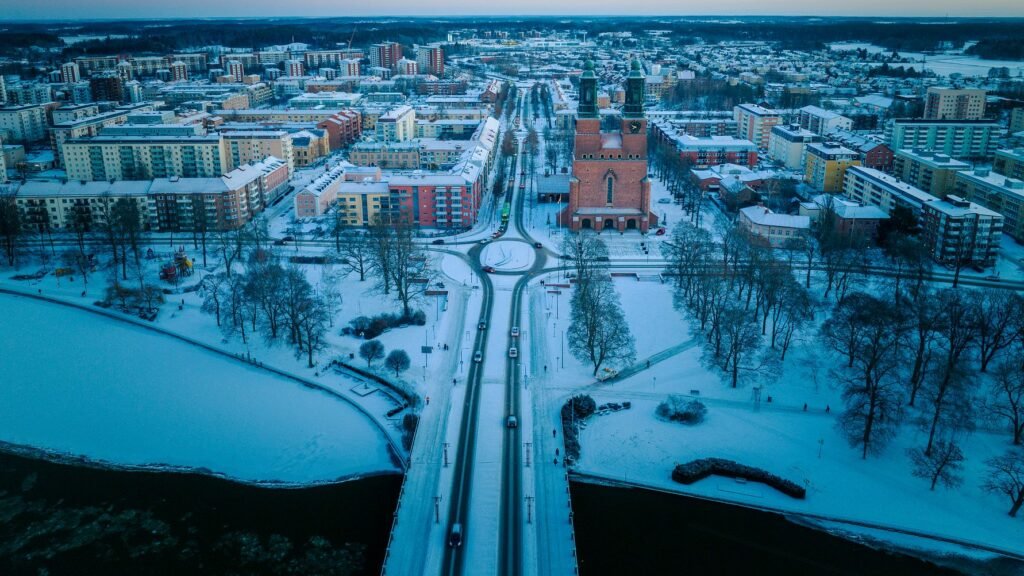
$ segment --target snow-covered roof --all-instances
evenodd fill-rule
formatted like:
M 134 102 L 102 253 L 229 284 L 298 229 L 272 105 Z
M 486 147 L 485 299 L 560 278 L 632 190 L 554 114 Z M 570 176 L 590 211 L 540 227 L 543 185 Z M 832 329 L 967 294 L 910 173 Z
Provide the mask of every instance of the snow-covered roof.
M 754 224 L 764 226 L 788 228 L 801 229 L 807 229 L 810 225 L 810 218 L 805 216 L 782 214 L 775 213 L 763 206 L 749 206 L 740 210 L 741 217 L 744 217 Z

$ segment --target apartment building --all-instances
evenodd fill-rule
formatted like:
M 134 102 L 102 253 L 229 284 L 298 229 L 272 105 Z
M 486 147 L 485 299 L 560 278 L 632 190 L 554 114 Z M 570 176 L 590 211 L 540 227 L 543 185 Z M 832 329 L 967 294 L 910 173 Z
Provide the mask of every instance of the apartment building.
M 225 170 L 232 170 L 246 164 L 253 164 L 267 157 L 273 157 L 283 160 L 290 175 L 294 170 L 296 165 L 293 151 L 291 134 L 283 130 L 228 130 L 220 132 L 226 149 L 226 162 Z
M 951 120 L 979 120 L 985 117 L 986 105 L 986 91 L 981 89 L 957 89 L 933 86 L 928 88 L 926 95 L 924 110 L 924 118 L 928 119 Z
M 1005 218 L 997 212 L 963 199 L 955 195 L 949 195 L 947 199 L 928 203 L 923 206 L 921 219 L 922 233 L 922 241 L 935 261 L 945 264 L 968 264 L 987 267 L 993 265 L 998 252 Z
M 183 136 L 173 137 L 107 136 L 101 135 L 90 138 L 68 140 L 64 145 L 64 158 L 68 179 L 85 181 L 106 180 L 146 180 L 177 176 L 181 178 L 210 177 L 220 177 L 225 171 L 228 161 L 221 135 Z
M 125 199 L 134 203 L 140 215 L 139 225 L 146 228 L 149 220 L 147 197 L 150 181 L 88 181 L 70 180 L 66 182 L 29 180 L 18 187 L 15 193 L 15 202 L 18 209 L 22 227 L 27 231 L 33 232 L 56 231 L 70 229 L 76 222 L 85 224 L 92 230 L 107 224 L 115 202 Z
M 998 150 L 995 154 L 995 158 L 993 164 L 993 170 L 999 173 L 1015 179 L 1024 180 L 1024 148 Z
M 782 117 L 778 112 L 755 104 L 742 104 L 734 107 L 733 117 L 737 124 L 737 137 L 754 143 L 758 149 L 765 150 L 769 148 L 771 131 L 773 127 L 782 123 Z
M 956 176 L 957 172 L 971 169 L 969 164 L 944 154 L 927 151 L 905 150 L 898 150 L 894 156 L 893 169 L 892 173 L 899 179 L 940 198 L 944 198 L 955 190 Z
M 738 225 L 752 235 L 775 247 L 780 247 L 785 245 L 787 241 L 798 237 L 810 228 L 810 220 L 808 216 L 782 214 L 775 213 L 763 206 L 749 206 L 739 210 Z
M 99 108 L 93 105 L 57 108 L 53 114 L 53 125 L 50 130 L 50 142 L 55 154 L 55 158 L 58 166 L 65 166 L 65 155 L 64 146 L 69 140 L 97 136 L 104 129 L 126 123 L 132 113 L 155 110 L 155 106 L 151 103 L 137 103 L 118 107 L 102 113 L 98 113 Z
M 1005 218 L 1004 231 L 1015 239 L 1024 242 L 1024 180 L 1013 178 L 996 173 L 984 168 L 979 168 L 972 171 L 961 171 L 956 174 L 956 195 L 968 201 L 976 203 L 1000 214 Z
M 804 175 L 804 181 L 816 190 L 827 193 L 834 193 L 840 191 L 843 187 L 846 170 L 852 166 L 861 166 L 861 161 L 858 153 L 833 142 L 822 142 L 820 143 L 811 143 L 806 146 L 806 153 Z
M 825 140 L 836 142 L 858 153 L 863 166 L 874 168 L 888 172 L 892 167 L 894 154 L 892 149 L 887 145 L 873 137 L 866 136 L 845 130 L 834 130 L 825 135 Z
M 986 120 L 895 119 L 886 126 L 886 135 L 892 149 L 919 149 L 930 150 L 963 160 L 975 160 L 984 161 L 991 160 L 999 138 L 1002 134 L 1002 128 L 999 122 Z
M 393 42 L 386 42 L 371 45 L 369 52 L 370 67 L 378 68 L 393 69 L 400 59 L 402 59 L 402 48 L 400 44 Z
M 935 196 L 876 169 L 859 166 L 854 166 L 847 169 L 842 192 L 849 199 L 864 205 L 876 206 L 886 213 L 891 214 L 894 209 L 899 206 L 920 214 L 923 205 L 940 200 Z
M 815 106 L 806 106 L 799 109 L 797 122 L 801 128 L 820 135 L 824 135 L 837 130 L 851 130 L 853 126 L 853 120 L 835 112 Z
M 5 141 L 9 143 L 31 143 L 43 140 L 47 137 L 47 106 L 35 104 L 26 104 L 0 107 L 0 135 L 4 135 Z
M 404 105 L 393 109 L 378 117 L 375 129 L 377 140 L 384 142 L 403 142 L 415 138 L 416 113 L 411 106 Z
M 772 128 L 769 143 L 768 156 L 770 160 L 791 170 L 803 170 L 806 162 L 805 156 L 807 144 L 822 142 L 822 136 L 797 124 L 792 125 L 779 125 Z
M 444 59 L 444 51 L 440 44 L 432 44 L 428 45 L 418 45 L 414 47 L 417 65 L 421 73 L 432 74 L 439 77 L 443 77 L 445 72 Z

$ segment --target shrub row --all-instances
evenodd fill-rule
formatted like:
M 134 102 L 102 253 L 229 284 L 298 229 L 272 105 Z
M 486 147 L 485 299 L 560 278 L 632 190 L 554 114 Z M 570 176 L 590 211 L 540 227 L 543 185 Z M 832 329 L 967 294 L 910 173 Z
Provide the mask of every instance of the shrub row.
M 569 399 L 561 408 L 561 416 L 563 431 L 563 440 L 565 447 L 565 456 L 570 463 L 579 458 L 580 452 L 580 446 L 578 436 L 578 429 L 580 423 L 595 412 L 597 408 L 595 401 L 589 395 L 578 395 Z
M 423 326 L 426 322 L 425 312 L 417 310 L 408 314 L 396 314 L 384 313 L 373 317 L 359 316 L 350 321 L 349 326 L 342 329 L 341 334 L 347 336 L 351 335 L 369 340 L 377 337 L 388 329 L 413 324 L 411 325 Z
M 656 409 L 656 415 L 662 419 L 692 425 L 703 423 L 707 410 L 703 403 L 695 399 L 688 399 L 680 395 L 670 395 L 667 399 L 659 404 Z
M 682 464 L 677 465 L 672 472 L 672 480 L 684 484 L 691 484 L 712 475 L 716 475 L 734 478 L 743 478 L 747 480 L 763 483 L 793 498 L 804 499 L 806 495 L 805 488 L 791 481 L 782 478 L 761 469 L 745 465 L 729 460 L 717 458 L 705 458 Z

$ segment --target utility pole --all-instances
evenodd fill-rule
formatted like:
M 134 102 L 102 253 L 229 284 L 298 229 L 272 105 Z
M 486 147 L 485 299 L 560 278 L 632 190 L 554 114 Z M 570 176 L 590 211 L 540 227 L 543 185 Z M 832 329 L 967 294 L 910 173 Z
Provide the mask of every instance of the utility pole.
M 449 467 L 448 450 L 450 443 L 446 442 L 443 445 L 443 449 L 444 467 Z
M 524 444 L 526 451 L 526 455 L 525 453 L 526 458 L 525 467 L 529 468 L 531 464 L 530 463 L 530 459 L 532 443 L 526 442 Z
M 435 524 L 439 524 L 440 520 L 439 515 L 439 505 L 441 500 L 441 496 L 436 496 L 434 497 L 435 503 Z
M 526 496 L 525 498 L 527 506 L 527 518 L 528 524 L 532 524 L 532 502 L 534 498 L 533 496 Z

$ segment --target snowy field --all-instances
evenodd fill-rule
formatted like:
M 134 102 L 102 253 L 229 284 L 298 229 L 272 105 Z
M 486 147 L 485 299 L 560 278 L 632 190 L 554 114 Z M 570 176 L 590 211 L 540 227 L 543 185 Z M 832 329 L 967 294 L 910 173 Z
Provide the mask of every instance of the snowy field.
M 24 298 L 0 294 L 0 315 L 6 328 L 0 331 L 0 370 L 4 384 L 0 389 L 0 441 L 127 466 L 150 466 L 206 470 L 240 480 L 255 482 L 314 483 L 395 470 L 383 434 L 368 418 L 345 401 L 169 337 L 83 311 Z
M 553 403 L 561 404 L 571 394 L 582 392 L 592 395 L 597 403 L 632 401 L 633 409 L 590 419 L 581 434 L 582 454 L 576 470 L 621 480 L 742 503 L 879 524 L 985 544 L 1024 554 L 1020 520 L 1007 517 L 1004 499 L 981 491 L 985 460 L 1002 453 L 1008 445 L 1008 435 L 978 431 L 964 440 L 965 482 L 961 489 L 929 491 L 927 481 L 913 477 L 906 449 L 923 445 L 918 429 L 906 424 L 882 455 L 862 460 L 858 451 L 849 447 L 834 425 L 842 406 L 839 390 L 831 386 L 827 367 L 832 363 L 811 329 L 795 342 L 780 374 L 774 380 L 749 373 L 735 390 L 727 385 L 719 371 L 704 364 L 701 343 L 690 336 L 687 315 L 672 309 L 672 286 L 624 278 L 615 280 L 636 344 L 637 356 L 632 375 L 610 383 L 597 383 L 591 375 L 591 368 L 568 356 L 564 369 L 556 365 L 549 375 L 535 370 Z M 716 476 L 687 487 L 672 481 L 670 474 L 676 464 L 703 457 L 721 457 L 764 468 L 808 487 L 806 501 L 792 500 L 760 484 L 741 484 Z M 544 325 L 547 355 L 552 358 L 562 355 L 561 332 L 567 325 L 569 290 L 558 296 L 536 288 L 530 305 L 539 312 L 534 331 Z M 689 394 L 696 391 L 709 409 L 706 422 L 693 428 L 655 418 L 655 406 L 669 394 Z M 753 385 L 764 385 L 760 406 L 754 404 Z

